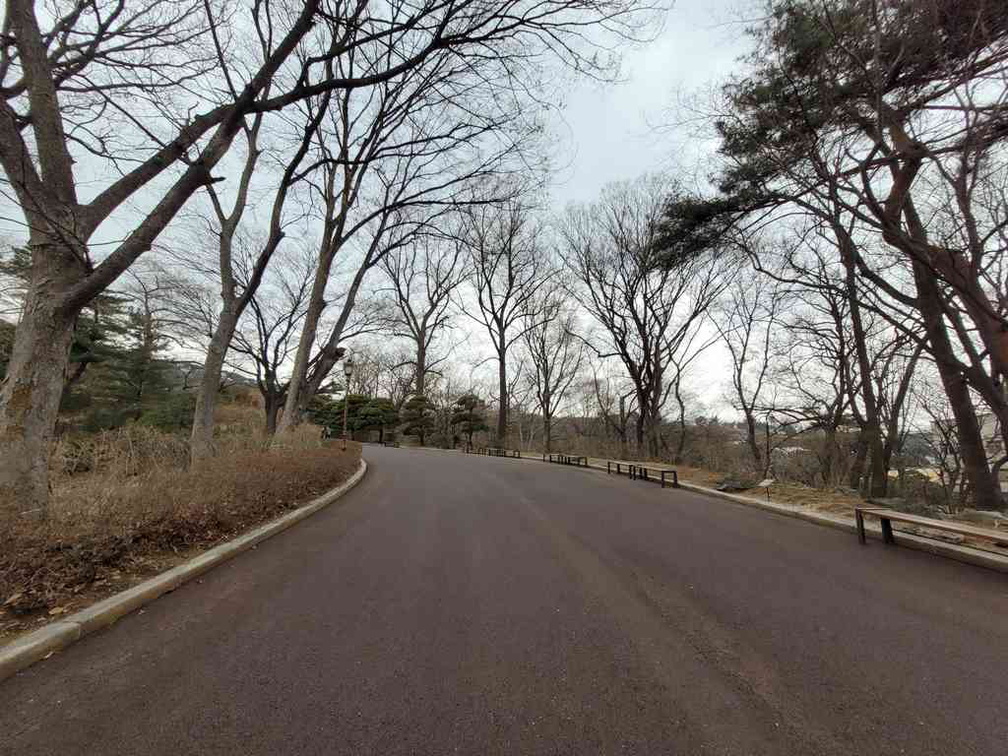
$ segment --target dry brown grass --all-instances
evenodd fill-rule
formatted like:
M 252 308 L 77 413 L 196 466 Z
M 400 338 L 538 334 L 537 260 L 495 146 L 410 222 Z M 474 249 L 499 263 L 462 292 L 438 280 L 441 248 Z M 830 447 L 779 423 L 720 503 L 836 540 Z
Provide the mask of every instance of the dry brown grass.
M 815 488 L 794 482 L 776 480 L 769 488 L 770 497 L 773 502 L 805 507 L 817 511 L 853 517 L 854 507 L 864 503 L 859 496 L 848 491 Z M 677 466 L 677 470 L 681 479 L 687 482 L 714 488 L 727 477 L 733 477 L 728 474 L 695 467 Z M 743 495 L 766 497 L 766 489 L 752 488 L 738 492 Z
M 187 469 L 188 439 L 137 426 L 61 442 L 54 458 L 54 489 L 48 518 L 40 523 L 22 522 L 0 534 L 0 635 L 10 635 L 79 603 L 74 597 L 94 594 L 96 587 L 109 594 L 172 562 L 227 539 L 279 515 L 341 483 L 358 467 L 360 444 L 351 444 L 345 452 L 321 442 L 319 429 L 308 426 L 285 440 L 282 447 L 266 449 L 262 437 L 243 431 L 221 434 L 218 456 L 206 464 Z
M 813 510 L 853 517 L 855 506 L 864 503 L 859 496 L 848 491 L 820 489 L 789 481 L 775 481 L 769 490 L 771 501 L 806 507 Z M 653 463 L 656 468 L 676 469 L 681 481 L 714 488 L 724 479 L 732 476 L 727 473 L 683 465 L 674 465 L 662 463 Z M 766 497 L 766 489 L 752 488 L 737 492 L 743 495 Z M 596 460 L 604 462 L 605 458 Z
M 57 443 L 53 453 L 52 468 L 54 483 L 54 496 L 58 499 L 65 494 L 65 487 L 73 480 L 80 480 L 93 473 L 96 480 L 114 480 L 127 479 L 142 473 L 157 470 L 185 468 L 190 448 L 184 435 L 166 433 L 144 426 L 132 425 L 121 428 L 97 433 L 63 437 Z

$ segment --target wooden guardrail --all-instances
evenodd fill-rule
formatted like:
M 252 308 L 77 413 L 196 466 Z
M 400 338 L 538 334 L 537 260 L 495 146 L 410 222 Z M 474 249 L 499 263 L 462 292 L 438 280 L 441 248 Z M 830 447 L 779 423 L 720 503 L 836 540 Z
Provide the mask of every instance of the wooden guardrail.
M 620 475 L 625 474 L 631 479 L 638 479 L 658 483 L 664 488 L 669 485 L 674 488 L 679 488 L 678 474 L 676 470 L 651 468 L 641 465 L 607 461 L 607 473 Z
M 663 488 L 670 486 L 674 488 L 679 488 L 678 474 L 676 470 L 650 468 L 644 465 L 607 461 L 606 468 L 608 474 L 626 475 L 630 478 L 657 483 Z M 542 460 L 550 463 L 589 468 L 588 456 L 561 453 L 542 453 Z M 500 447 L 476 447 L 466 446 L 463 451 L 467 454 L 516 458 L 521 458 L 521 451 L 516 449 L 508 449 Z
M 584 456 L 554 453 L 543 454 L 543 460 L 552 463 L 583 467 L 588 467 L 588 458 Z
M 487 456 L 517 458 L 521 458 L 521 451 L 517 449 L 508 449 L 500 447 L 478 447 L 474 449 L 471 447 L 465 447 L 465 453 Z

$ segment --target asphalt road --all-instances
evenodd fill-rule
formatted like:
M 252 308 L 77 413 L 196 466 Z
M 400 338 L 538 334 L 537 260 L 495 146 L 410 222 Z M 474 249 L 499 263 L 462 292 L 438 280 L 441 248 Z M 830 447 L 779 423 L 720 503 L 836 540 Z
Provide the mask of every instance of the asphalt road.
M 858 545 L 855 536 L 697 495 L 540 463 L 401 449 L 367 448 L 370 475 L 342 501 L 98 634 L 0 684 L 0 753 L 7 754 L 650 754 L 1006 754 L 1008 746 L 1008 577 L 906 549 Z

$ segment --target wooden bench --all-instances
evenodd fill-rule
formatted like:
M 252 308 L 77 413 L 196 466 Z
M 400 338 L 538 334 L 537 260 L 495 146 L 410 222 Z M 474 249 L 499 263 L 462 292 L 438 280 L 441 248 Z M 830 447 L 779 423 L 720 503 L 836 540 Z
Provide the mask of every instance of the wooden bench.
M 934 519 L 881 507 L 867 505 L 855 507 L 855 513 L 858 537 L 861 544 L 866 544 L 866 536 L 864 524 L 864 516 L 877 517 L 880 521 L 884 542 L 888 544 L 896 544 L 891 522 L 896 521 L 953 533 L 969 537 L 988 541 L 1000 545 L 1008 544 L 1008 533 L 1002 533 L 997 531 L 964 524 Z

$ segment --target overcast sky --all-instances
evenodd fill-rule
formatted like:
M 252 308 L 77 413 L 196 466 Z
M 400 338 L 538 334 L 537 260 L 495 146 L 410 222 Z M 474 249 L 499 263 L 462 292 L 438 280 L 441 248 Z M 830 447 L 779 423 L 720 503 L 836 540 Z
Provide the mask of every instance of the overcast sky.
M 625 54 L 620 83 L 612 84 L 583 83 L 571 92 L 556 134 L 565 141 L 560 146 L 558 161 L 566 164 L 558 173 L 553 194 L 556 204 L 594 199 L 604 183 L 631 178 L 646 172 L 663 169 L 690 173 L 711 143 L 696 143 L 692 129 L 666 127 L 682 115 L 675 107 L 681 96 L 704 90 L 737 68 L 736 59 L 747 50 L 737 8 L 747 6 L 746 0 L 678 0 L 657 39 Z

